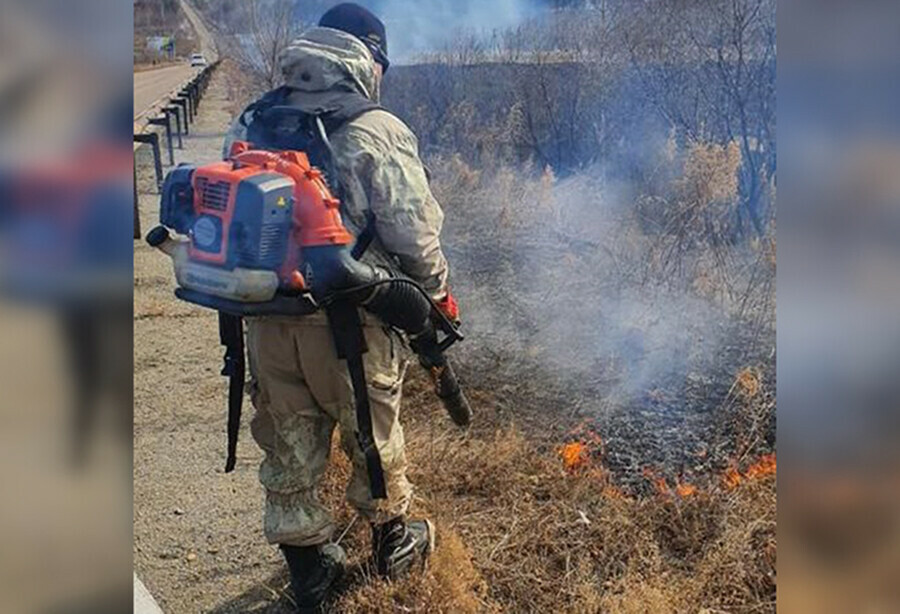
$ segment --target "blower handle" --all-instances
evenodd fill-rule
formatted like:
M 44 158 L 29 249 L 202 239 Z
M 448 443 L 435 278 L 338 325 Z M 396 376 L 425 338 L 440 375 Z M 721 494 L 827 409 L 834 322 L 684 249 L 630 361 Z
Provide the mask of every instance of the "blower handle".
M 326 300 L 325 304 L 351 292 L 372 289 L 389 284 L 404 284 L 413 287 L 428 303 L 430 310 L 430 320 L 431 328 L 424 331 L 411 344 L 422 365 L 428 372 L 435 386 L 435 391 L 451 419 L 457 426 L 466 427 L 470 424 L 473 414 L 469 401 L 460 386 L 453 368 L 445 353 L 453 344 L 464 339 L 457 325 L 447 317 L 427 291 L 416 281 L 402 277 L 393 277 L 372 281 L 349 290 L 338 291 Z M 365 247 L 360 250 L 353 250 L 352 257 L 358 261 Z M 443 339 L 438 340 L 438 331 L 444 334 Z
M 443 353 L 456 342 L 464 340 L 464 336 L 459 331 L 459 327 L 448 318 L 438 307 L 434 300 L 428 297 L 432 307 L 432 312 L 435 316 L 435 321 L 436 327 L 444 333 L 445 337 L 438 345 L 439 350 Z

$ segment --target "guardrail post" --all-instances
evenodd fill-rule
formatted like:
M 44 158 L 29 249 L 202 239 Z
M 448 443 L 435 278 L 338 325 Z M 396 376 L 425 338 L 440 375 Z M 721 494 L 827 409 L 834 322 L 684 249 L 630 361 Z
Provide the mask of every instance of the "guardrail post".
M 190 122 L 192 123 L 195 121 L 196 111 L 194 107 L 193 102 L 190 97 L 190 96 L 186 90 L 182 89 L 179 93 L 178 96 L 186 100 L 190 117 Z
M 188 109 L 190 116 L 190 121 L 193 122 L 196 115 L 196 107 L 192 98 L 189 92 L 185 87 L 179 91 L 178 96 L 185 99 L 187 101 Z
M 194 123 L 195 119 L 193 107 L 188 96 L 183 92 L 179 92 L 178 97 L 184 100 L 185 102 L 189 120 L 190 123 Z
M 191 95 L 194 102 L 194 109 L 198 108 L 201 96 L 198 81 L 194 79 L 189 85 L 189 91 Z
M 172 136 L 171 127 L 168 114 L 163 115 L 165 116 L 150 119 L 147 124 L 154 125 L 160 125 L 165 127 L 165 131 L 169 157 L 169 164 L 174 166 L 174 157 Z
M 181 123 L 181 119 L 179 111 L 179 107 L 175 106 L 167 106 L 162 109 L 168 115 L 174 116 L 176 121 L 176 125 L 178 141 L 178 145 L 179 149 L 183 149 L 183 144 Z
M 183 95 L 186 95 L 190 101 L 193 115 L 195 119 L 198 112 L 198 105 L 199 101 L 195 97 L 193 93 L 190 84 L 186 89 Z
M 187 101 L 182 98 L 173 98 L 170 103 L 180 106 L 182 110 L 182 115 L 184 120 L 183 125 L 183 132 L 185 135 L 189 134 Z
M 133 185 L 134 196 L 133 219 L 133 239 L 140 239 L 142 234 L 140 223 L 137 184 L 136 170 L 137 164 L 135 163 L 133 167 L 134 180 Z
M 161 192 L 163 183 L 163 173 L 159 141 L 159 135 L 153 132 L 142 134 L 134 134 L 134 140 L 141 143 L 148 143 L 151 145 L 154 159 L 154 165 L 156 176 L 158 192 Z

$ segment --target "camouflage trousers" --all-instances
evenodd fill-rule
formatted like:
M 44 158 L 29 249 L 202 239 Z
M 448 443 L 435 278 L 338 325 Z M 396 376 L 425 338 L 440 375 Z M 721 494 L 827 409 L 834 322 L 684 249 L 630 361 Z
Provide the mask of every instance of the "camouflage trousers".
M 380 523 L 406 512 L 411 496 L 411 486 L 407 480 L 403 430 L 399 422 L 402 385 L 407 362 L 401 356 L 398 339 L 370 315 L 362 315 L 368 351 L 364 356 L 375 442 L 381 457 L 388 497 L 382 500 L 372 500 L 364 455 L 356 440 L 357 423 L 353 392 L 346 362 L 337 358 L 328 322 L 323 312 L 301 318 L 269 317 L 250 319 L 248 323 L 248 347 L 251 377 L 250 395 L 256 412 L 251 423 L 253 437 L 266 455 L 258 473 L 266 492 L 264 527 L 268 542 L 299 546 L 319 544 L 329 540 L 334 530 L 332 515 L 317 497 L 317 488 L 328 463 L 334 426 L 340 427 L 342 448 L 352 462 L 352 474 L 346 489 L 347 500 L 367 521 Z

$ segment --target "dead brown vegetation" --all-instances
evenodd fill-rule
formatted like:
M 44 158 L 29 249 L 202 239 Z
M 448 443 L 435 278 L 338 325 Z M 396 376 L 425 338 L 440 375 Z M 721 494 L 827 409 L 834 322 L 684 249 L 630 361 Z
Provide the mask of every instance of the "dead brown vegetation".
M 747 138 L 716 138 L 667 116 L 674 133 L 645 134 L 627 122 L 632 99 L 619 100 L 620 109 L 592 104 L 612 101 L 620 63 L 599 64 L 591 51 L 561 59 L 540 50 L 515 67 L 466 66 L 464 71 L 441 65 L 390 72 L 385 88 L 420 138 L 432 173 L 432 187 L 447 216 L 443 239 L 469 340 L 454 351 L 479 414 L 469 434 L 451 433 L 422 379 L 413 379 L 404 405 L 411 478 L 418 488 L 413 513 L 435 518 L 441 538 L 437 554 L 425 572 L 393 585 L 373 578 L 367 568 L 368 531 L 342 503 L 347 463 L 337 451 L 322 496 L 337 509 L 354 568 L 335 605 L 340 612 L 774 612 L 776 553 L 774 447 L 774 225 L 761 216 L 757 237 L 734 232 L 747 198 L 740 195 L 740 173 L 759 175 L 761 165 L 744 168 L 748 151 L 760 157 Z M 252 93 L 235 70 L 232 96 L 237 110 Z M 682 92 L 666 80 L 675 74 L 645 77 L 675 96 Z M 651 333 L 660 317 L 688 315 L 663 321 L 658 340 Z M 652 341 L 671 351 L 654 359 Z M 666 368 L 684 357 L 686 368 L 670 372 Z M 641 368 L 652 361 L 664 367 L 646 374 Z M 694 327 L 681 337 L 683 320 Z
M 434 191 L 447 212 L 446 245 L 453 263 L 470 339 L 453 352 L 460 357 L 479 416 L 467 435 L 452 431 L 423 378 L 413 378 L 406 393 L 404 422 L 413 483 L 418 487 L 412 513 L 436 520 L 440 547 L 426 570 L 396 584 L 376 579 L 367 565 L 369 532 L 342 501 L 349 466 L 336 445 L 322 495 L 337 513 L 353 568 L 333 607 L 337 612 L 718 612 L 774 612 L 776 543 L 774 456 L 767 460 L 774 399 L 769 362 L 730 372 L 723 401 L 699 396 L 699 405 L 715 404 L 723 426 L 697 455 L 707 470 L 673 475 L 673 468 L 647 463 L 639 483 L 608 462 L 604 420 L 590 416 L 600 399 L 588 399 L 577 429 L 568 407 L 579 395 L 556 378 L 551 366 L 557 348 L 529 338 L 549 323 L 534 320 L 535 306 L 580 284 L 576 290 L 589 299 L 610 294 L 618 287 L 649 285 L 665 271 L 653 266 L 653 250 L 683 231 L 646 232 L 632 203 L 605 204 L 604 182 L 586 175 L 559 181 L 551 168 L 475 168 L 454 155 L 430 158 Z M 729 145 L 700 144 L 670 156 L 672 166 L 658 192 L 684 209 L 733 205 L 738 155 Z M 768 289 L 758 283 L 751 292 L 762 330 L 768 330 Z M 711 258 L 713 243 L 699 226 L 693 246 L 679 256 Z M 714 278 L 706 300 L 728 313 L 735 304 Z M 683 291 L 700 296 L 692 270 L 677 278 Z M 540 252 L 542 271 L 522 270 L 523 257 Z M 286 577 L 273 587 L 283 604 L 291 598 Z M 718 246 L 740 263 L 744 257 L 725 244 Z M 649 395 L 663 398 L 675 394 L 661 386 Z M 490 363 L 490 377 L 477 377 L 476 368 Z M 598 369 L 614 369 L 598 359 Z M 528 287 L 523 278 L 541 280 Z
M 406 407 L 415 408 L 407 427 L 412 477 L 418 488 L 413 513 L 429 515 L 437 521 L 440 546 L 427 570 L 393 584 L 372 578 L 365 566 L 368 532 L 364 527 L 354 527 L 344 541 L 358 567 L 336 605 L 340 612 L 694 612 L 698 611 L 759 612 L 774 611 L 776 542 L 775 531 L 775 473 L 753 474 L 753 464 L 745 461 L 740 482 L 731 486 L 717 476 L 687 495 L 672 491 L 637 496 L 611 487 L 596 447 L 584 470 L 568 471 L 553 448 L 535 447 L 533 441 L 489 409 L 491 397 L 478 395 L 482 412 L 474 431 L 464 436 L 435 425 L 445 419 L 430 398 L 424 378 L 414 378 Z M 339 457 L 325 494 L 339 505 L 347 462 Z

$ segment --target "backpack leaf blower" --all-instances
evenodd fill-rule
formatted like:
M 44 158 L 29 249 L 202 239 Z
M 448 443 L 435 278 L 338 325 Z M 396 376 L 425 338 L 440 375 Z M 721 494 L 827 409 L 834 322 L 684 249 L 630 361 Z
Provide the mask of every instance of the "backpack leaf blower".
M 360 306 L 408 336 L 411 347 L 433 378 L 437 392 L 454 423 L 463 427 L 470 423 L 471 409 L 444 352 L 464 337 L 417 282 L 359 261 L 368 229 L 356 241 L 342 224 L 338 199 L 333 197 L 322 173 L 310 163 L 305 152 L 252 149 L 247 142 L 235 142 L 228 160 L 201 166 L 184 164 L 172 170 L 165 179 L 160 210 L 160 225 L 149 232 L 147 242 L 172 257 L 177 282 L 176 297 L 220 312 L 220 335 L 227 348 L 223 373 L 232 378 L 229 396 L 229 446 L 226 472 L 233 470 L 242 391 L 233 381 L 244 376 L 241 317 L 272 315 L 308 315 L 322 308 L 328 315 L 338 356 L 348 362 L 360 426 L 357 438 L 366 455 L 374 498 L 385 497 L 384 481 L 372 434 L 362 355 L 366 349 L 358 312 Z

